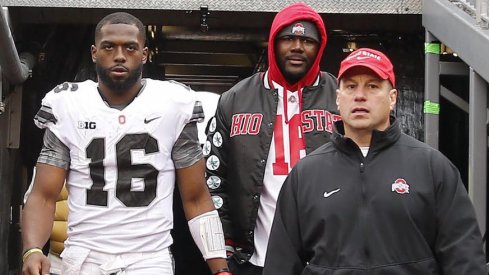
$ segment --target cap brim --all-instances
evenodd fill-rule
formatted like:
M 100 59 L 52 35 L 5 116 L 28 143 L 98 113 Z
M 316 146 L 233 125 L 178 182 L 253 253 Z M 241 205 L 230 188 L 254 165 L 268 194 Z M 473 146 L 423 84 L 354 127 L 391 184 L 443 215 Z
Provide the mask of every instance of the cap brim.
M 347 71 L 355 67 L 365 67 L 371 70 L 382 79 L 384 80 L 388 80 L 389 78 L 388 74 L 384 72 L 375 66 L 371 64 L 365 64 L 354 64 L 348 65 L 340 71 L 338 77 L 338 81 L 340 80 Z

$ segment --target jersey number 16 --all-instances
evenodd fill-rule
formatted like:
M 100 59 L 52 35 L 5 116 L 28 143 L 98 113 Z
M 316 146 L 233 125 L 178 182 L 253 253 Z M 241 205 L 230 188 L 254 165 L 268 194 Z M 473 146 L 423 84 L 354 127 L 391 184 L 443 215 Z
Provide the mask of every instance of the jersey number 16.
M 144 150 L 145 154 L 157 153 L 159 150 L 157 140 L 148 134 L 145 133 L 141 134 L 130 134 L 126 135 L 116 143 L 117 179 L 115 193 L 116 197 L 127 207 L 142 207 L 147 206 L 156 198 L 156 191 L 158 171 L 155 167 L 150 164 L 133 164 L 131 158 L 131 150 Z M 93 184 L 86 194 L 87 205 L 107 206 L 108 200 L 108 192 L 103 190 L 106 184 L 105 177 L 105 168 L 103 163 L 105 156 L 105 138 L 94 138 L 86 148 L 86 156 L 91 159 L 89 166 L 90 174 Z M 131 191 L 131 182 L 133 178 L 142 178 L 145 184 L 144 191 Z

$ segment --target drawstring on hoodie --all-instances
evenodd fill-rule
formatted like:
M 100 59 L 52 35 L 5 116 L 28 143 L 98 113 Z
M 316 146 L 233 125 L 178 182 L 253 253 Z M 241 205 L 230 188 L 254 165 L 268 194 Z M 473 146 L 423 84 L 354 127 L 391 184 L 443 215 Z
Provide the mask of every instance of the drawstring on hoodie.
M 284 101 L 283 99 L 284 105 L 284 113 L 285 123 L 287 124 L 289 123 L 288 112 L 288 100 L 287 93 L 288 89 L 284 87 L 283 96 L 284 94 Z M 299 105 L 299 114 L 302 113 L 302 89 L 300 86 L 297 90 L 297 93 Z

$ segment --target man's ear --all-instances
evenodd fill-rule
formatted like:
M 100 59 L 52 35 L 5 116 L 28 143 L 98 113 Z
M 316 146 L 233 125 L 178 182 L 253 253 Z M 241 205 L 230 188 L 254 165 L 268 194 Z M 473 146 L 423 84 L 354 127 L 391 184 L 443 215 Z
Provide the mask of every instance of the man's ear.
M 95 63 L 96 63 L 96 55 L 97 49 L 95 45 L 92 45 L 91 48 L 91 52 L 92 62 Z
M 146 64 L 148 55 L 148 49 L 149 48 L 145 47 L 143 49 L 143 54 L 142 63 L 145 64 Z
M 340 93 L 339 89 L 336 89 L 336 103 L 338 111 L 340 110 L 339 97 L 339 93 Z
M 395 106 L 397 102 L 397 97 L 398 93 L 397 89 L 392 89 L 392 91 L 391 89 L 389 93 L 390 101 L 390 109 L 391 111 L 394 110 Z

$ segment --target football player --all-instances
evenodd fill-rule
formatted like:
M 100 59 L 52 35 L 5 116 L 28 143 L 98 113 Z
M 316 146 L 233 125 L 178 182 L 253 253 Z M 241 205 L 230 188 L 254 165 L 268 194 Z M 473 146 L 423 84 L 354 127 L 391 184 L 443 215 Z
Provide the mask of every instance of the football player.
M 188 87 L 172 81 L 160 81 L 142 78 L 142 68 L 148 57 L 148 50 L 145 46 L 145 29 L 140 20 L 127 13 L 117 12 L 104 17 L 96 26 L 95 43 L 91 48 L 92 59 L 96 66 L 98 82 L 89 80 L 77 83 L 64 83 L 56 87 L 46 95 L 35 118 L 36 125 L 46 130 L 43 147 L 38 160 L 33 189 L 24 209 L 22 224 L 24 275 L 48 274 L 49 262 L 40 249 L 49 240 L 56 200 L 66 178 L 69 195 L 68 235 L 63 253 L 63 275 L 82 274 L 173 274 L 172 259 L 168 248 L 172 243 L 170 232 L 173 223 L 172 210 L 172 197 L 175 179 L 178 183 L 190 231 L 214 275 L 229 274 L 226 262 L 222 227 L 205 183 L 203 157 L 198 139 L 196 122 L 203 118 L 202 107 Z

